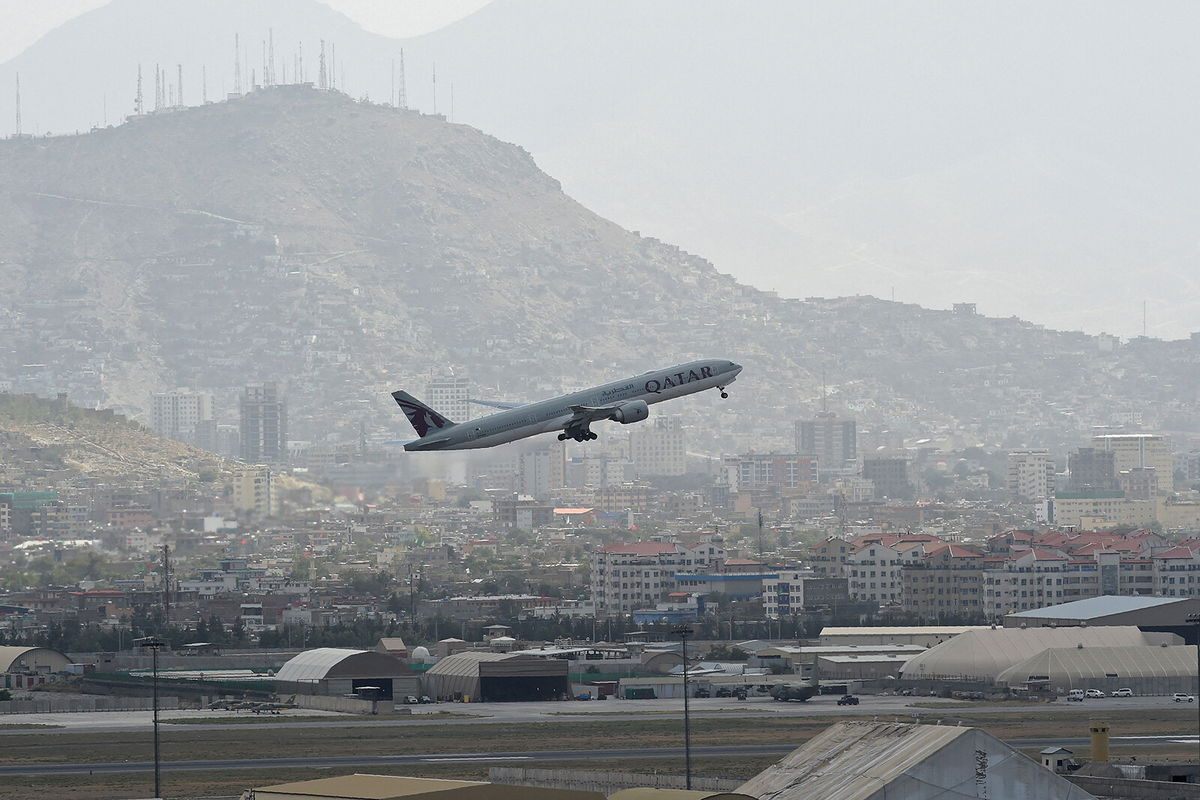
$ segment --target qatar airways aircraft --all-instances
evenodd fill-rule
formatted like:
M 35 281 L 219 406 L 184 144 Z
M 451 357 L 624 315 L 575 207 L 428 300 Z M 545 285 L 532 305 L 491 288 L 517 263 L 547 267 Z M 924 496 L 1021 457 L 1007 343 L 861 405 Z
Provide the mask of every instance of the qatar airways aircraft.
M 579 442 L 599 438 L 589 427 L 594 421 L 611 420 L 626 424 L 642 421 L 650 415 L 648 405 L 713 388 L 719 389 L 722 398 L 727 397 L 726 388 L 742 370 L 742 366 L 727 360 L 702 360 L 654 371 L 629 379 L 608 383 L 552 399 L 526 404 L 471 401 L 505 410 L 469 422 L 455 423 L 402 390 L 391 393 L 420 438 L 403 443 L 406 451 L 432 451 L 485 448 L 544 433 L 559 431 L 558 440 L 574 439 Z

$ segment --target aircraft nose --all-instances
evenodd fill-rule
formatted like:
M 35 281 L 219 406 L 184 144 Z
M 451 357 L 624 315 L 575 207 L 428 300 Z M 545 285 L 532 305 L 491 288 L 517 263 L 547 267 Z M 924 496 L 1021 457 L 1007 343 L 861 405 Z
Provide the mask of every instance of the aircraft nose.
M 734 362 L 730 361 L 729 363 L 728 369 L 736 373 L 740 373 L 743 369 L 742 365 L 738 364 Z

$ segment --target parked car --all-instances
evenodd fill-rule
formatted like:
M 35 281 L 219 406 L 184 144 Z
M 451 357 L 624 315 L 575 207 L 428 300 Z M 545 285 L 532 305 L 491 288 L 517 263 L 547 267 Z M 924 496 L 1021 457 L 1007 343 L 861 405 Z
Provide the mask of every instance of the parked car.
M 1185 693 L 1173 693 L 1173 701 L 1178 703 L 1181 702 L 1186 702 L 1191 703 L 1195 702 L 1195 696 Z
M 416 696 L 408 695 L 403 698 L 403 703 L 407 705 L 417 704 L 420 702 Z
M 579 694 L 574 698 L 578 701 L 590 701 L 593 699 L 590 692 L 584 692 Z
M 1113 691 L 1111 694 L 1112 697 L 1132 697 L 1133 695 L 1131 688 L 1125 687 Z
M 419 704 L 432 704 L 434 701 L 427 695 L 422 695 L 419 699 Z
M 739 700 L 743 701 L 747 699 L 748 694 L 745 688 L 739 688 L 734 692 L 734 696 Z
M 837 705 L 841 706 L 846 705 L 859 705 L 860 701 L 858 697 L 853 695 L 848 694 L 840 697 L 837 701 Z
M 711 697 L 711 693 L 709 689 L 703 687 L 699 687 L 693 692 L 693 697 L 698 698 L 707 698 Z
M 1084 690 L 1080 689 L 1070 689 L 1067 694 L 1067 701 L 1075 701 L 1082 702 L 1085 698 Z
M 1088 688 L 1085 692 L 1085 696 L 1089 698 L 1104 698 L 1105 696 L 1104 692 L 1098 689 L 1094 688 Z
M 727 687 L 719 687 L 715 692 L 715 697 L 722 698 L 728 698 L 733 696 L 734 692 L 731 688 Z

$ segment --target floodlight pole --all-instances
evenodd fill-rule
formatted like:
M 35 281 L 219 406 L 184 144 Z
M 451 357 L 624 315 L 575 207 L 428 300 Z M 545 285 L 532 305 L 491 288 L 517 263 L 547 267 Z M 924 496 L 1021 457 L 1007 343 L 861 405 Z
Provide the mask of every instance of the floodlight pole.
M 1197 688 L 1196 695 L 1198 698 L 1196 703 L 1198 716 L 1197 719 L 1198 751 L 1200 751 L 1200 613 L 1193 613 L 1186 616 L 1186 621 L 1196 626 L 1195 631 L 1197 659 Z M 1198 761 L 1198 767 L 1200 767 L 1200 761 Z
M 685 758 L 685 775 L 686 789 L 690 791 L 692 787 L 692 766 L 690 742 L 689 683 L 688 677 L 689 665 L 687 651 L 687 636 L 693 632 L 689 626 L 679 626 L 671 632 L 680 637 L 682 645 L 683 667 L 684 730 Z
M 134 644 L 152 650 L 152 675 L 153 697 L 152 701 L 153 717 L 154 785 L 154 798 L 161 798 L 161 786 L 159 720 L 158 650 L 167 644 L 163 639 L 153 636 L 136 639 Z

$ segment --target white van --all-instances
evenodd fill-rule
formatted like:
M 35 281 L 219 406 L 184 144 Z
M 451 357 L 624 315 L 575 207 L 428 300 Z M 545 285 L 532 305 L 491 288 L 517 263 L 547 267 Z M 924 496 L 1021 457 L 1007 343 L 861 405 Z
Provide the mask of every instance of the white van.
M 1082 702 L 1085 698 L 1085 693 L 1083 689 L 1070 689 L 1067 694 L 1067 701 L 1077 701 Z

